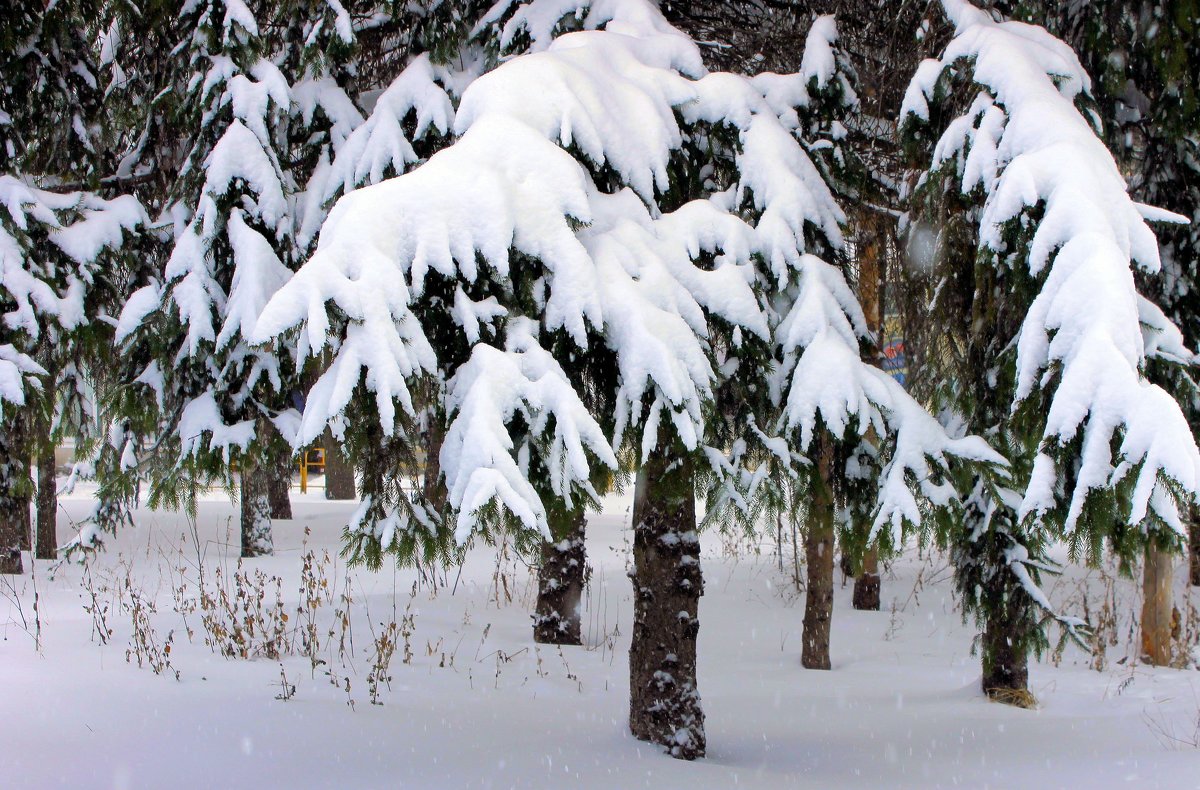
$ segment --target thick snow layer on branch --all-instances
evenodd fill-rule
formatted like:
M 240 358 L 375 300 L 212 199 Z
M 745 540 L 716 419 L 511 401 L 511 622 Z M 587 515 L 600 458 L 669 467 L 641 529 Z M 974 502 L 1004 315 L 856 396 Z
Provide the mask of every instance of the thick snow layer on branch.
M 1146 382 L 1140 370 L 1148 353 L 1138 317 L 1147 315 L 1134 288 L 1133 262 L 1153 273 L 1159 269 L 1158 243 L 1143 217 L 1146 210 L 1130 200 L 1115 161 L 1073 102 L 1090 82 L 1071 49 L 1039 27 L 1012 22 L 999 23 L 964 0 L 943 0 L 957 33 L 940 60 L 922 66 L 907 93 L 903 113 L 926 120 L 934 85 L 942 71 L 967 63 L 980 90 L 967 114 L 951 122 L 938 143 L 933 167 L 958 161 L 964 193 L 980 188 L 986 197 L 979 223 L 981 245 L 994 254 L 999 265 L 1026 265 L 1031 275 L 1046 277 L 1020 329 L 1017 348 L 1017 385 L 1014 406 L 1044 388 L 1052 388 L 1043 436 L 1048 445 L 1061 447 L 1081 436 L 1080 465 L 1065 496 L 1070 503 L 1065 528 L 1072 531 L 1091 491 L 1112 487 L 1119 478 L 1137 470 L 1130 524 L 1140 524 L 1150 511 L 1169 524 L 1180 523 L 1172 498 L 1163 494 L 1161 477 L 1173 480 L 1189 493 L 1200 492 L 1200 457 L 1181 411 L 1166 392 Z M 1054 507 L 1065 480 L 1050 455 L 1038 455 L 1020 514 L 1040 516 Z M 1029 250 L 1010 250 L 1003 239 L 1006 228 L 1039 209 Z
M 40 389 L 40 383 L 36 376 L 45 375 L 46 371 L 25 354 L 19 352 L 10 344 L 2 344 L 0 348 L 0 418 L 4 417 L 4 407 L 9 404 L 19 407 L 24 406 L 26 388 Z
M 475 27 L 474 35 L 478 36 L 484 29 L 505 19 L 499 41 L 502 50 L 508 50 L 520 34 L 529 38 L 528 52 L 540 52 L 558 42 L 556 36 L 565 29 L 604 30 L 655 41 L 655 45 L 668 60 L 667 66 L 690 76 L 701 76 L 705 71 L 699 51 L 693 42 L 669 23 L 654 3 L 643 0 L 526 0 L 499 0 Z
M 515 318 L 508 323 L 508 337 L 504 352 L 485 344 L 475 345 L 471 357 L 448 383 L 447 410 L 453 415 L 439 458 L 445 472 L 449 501 L 458 514 L 456 538 L 460 544 L 470 536 L 479 510 L 496 499 L 528 528 L 550 537 L 545 508 L 534 486 L 530 482 L 527 457 L 531 449 L 518 443 L 531 443 L 538 446 L 538 454 L 549 475 L 548 489 L 567 504 L 582 492 L 594 500 L 598 496 L 589 481 L 591 473 L 589 455 L 614 470 L 618 463 L 600 426 L 595 422 L 557 361 L 536 342 L 537 323 L 525 318 Z M 529 433 L 514 437 L 509 428 L 515 415 L 520 416 Z
M 283 224 L 289 212 L 281 175 L 278 166 L 268 154 L 270 145 L 264 145 L 261 138 L 241 122 L 236 120 L 229 125 L 209 156 L 205 166 L 206 179 L 202 192 L 201 208 L 197 212 L 197 221 L 202 224 L 204 235 L 211 235 L 215 230 L 211 224 L 216 219 L 209 213 L 217 211 L 213 201 L 226 195 L 239 179 L 254 197 L 254 213 L 264 224 L 280 233 L 285 231 Z
M 7 213 L 7 218 L 0 218 L 0 287 L 15 307 L 4 315 L 4 325 L 10 329 L 22 331 L 35 340 L 49 325 L 68 332 L 86 323 L 85 301 L 104 253 L 120 247 L 127 233 L 148 221 L 145 212 L 136 199 L 126 196 L 107 201 L 87 192 L 54 193 L 32 187 L 9 175 L 0 175 L 0 210 Z M 29 235 L 38 225 L 69 262 L 54 261 L 50 250 L 39 248 Z
M 190 400 L 182 412 L 177 430 L 181 445 L 181 456 L 197 454 L 206 446 L 210 451 L 220 450 L 227 464 L 234 450 L 244 450 L 255 438 L 255 421 L 249 420 L 227 425 L 222 417 L 214 392 L 210 389 L 201 395 Z
M 245 34 L 254 37 L 258 36 L 258 27 L 253 14 L 243 0 L 224 0 L 225 12 L 223 23 L 224 36 L 227 43 L 234 42 L 241 37 L 237 30 L 239 26 Z
M 329 131 L 330 143 L 334 151 L 340 150 L 347 139 L 364 121 L 361 112 L 351 99 L 332 77 L 326 76 L 314 77 L 306 76 L 291 87 L 291 95 L 304 128 L 311 128 L 318 109 L 330 123 Z
M 439 69 L 431 64 L 426 54 L 414 59 L 379 97 L 369 117 L 348 136 L 344 145 L 337 147 L 331 176 L 325 188 L 323 199 L 332 198 L 339 189 L 348 192 L 360 185 L 379 183 L 389 171 L 400 174 L 418 160 L 404 123 L 411 113 L 414 120 L 412 139 L 420 139 L 432 132 L 447 134 L 453 126 L 454 112 L 449 94 L 439 79 Z
M 823 88 L 836 78 L 837 68 L 834 47 L 838 39 L 838 34 L 835 18 L 831 15 L 822 15 L 814 19 L 806 39 L 799 74 L 805 85 L 814 82 L 819 89 Z
M 846 218 L 821 175 L 795 136 L 798 119 L 789 101 L 808 102 L 807 93 L 797 75 L 770 75 L 773 79 L 749 79 L 726 73 L 713 73 L 696 82 L 697 99 L 682 108 L 687 120 L 729 124 L 739 130 L 741 149 L 737 155 L 738 179 L 736 200 L 741 205 L 747 193 L 753 198 L 753 206 L 760 214 L 755 226 L 761 249 L 778 284 L 790 281 L 807 246 L 804 233 L 807 225 L 816 228 L 835 250 L 843 246 L 841 227 Z M 798 90 L 786 90 L 788 84 Z
M 89 264 L 97 260 L 103 251 L 120 248 L 125 234 L 150 221 L 145 210 L 136 198 L 128 195 L 106 200 L 90 193 L 80 193 L 78 204 L 73 208 L 80 213 L 82 218 L 49 234 L 51 241 L 78 264 Z
M 704 431 L 703 405 L 710 399 L 717 376 L 710 363 L 706 312 L 717 315 L 765 338 L 769 331 L 751 286 L 754 276 L 749 256 L 757 249 L 752 227 L 708 201 L 694 201 L 654 221 L 634 193 L 627 190 L 615 195 L 594 195 L 595 223 L 580 234 L 595 267 L 603 311 L 607 344 L 615 351 L 620 372 L 614 441 L 619 442 L 626 426 L 643 424 L 641 448 L 644 457 L 658 444 L 660 418 L 668 418 L 685 447 L 696 448 Z M 699 270 L 692 262 L 701 251 L 719 253 L 712 271 Z M 644 416 L 644 401 L 650 406 Z
M 376 184 L 388 177 L 402 174 L 421 160 L 413 144 L 430 136 L 450 135 L 454 120 L 453 96 L 459 93 L 477 77 L 480 64 L 469 57 L 461 69 L 434 65 L 425 53 L 415 57 L 376 100 L 368 117 L 354 122 L 347 112 L 341 127 L 347 130 L 343 140 L 334 138 L 332 161 L 322 160 L 314 171 L 303 199 L 303 217 L 297 239 L 306 248 L 325 222 L 330 201 L 361 186 Z M 305 88 L 298 85 L 294 92 L 299 100 Z
M 268 60 L 261 59 L 251 67 L 249 76 L 237 73 L 229 80 L 223 100 L 231 102 L 234 117 L 242 121 L 256 136 L 264 147 L 271 145 L 269 118 L 272 114 L 290 106 L 291 91 L 287 80 L 276 66 Z
M 254 335 L 254 329 L 259 315 L 270 298 L 291 277 L 291 272 L 279 259 L 269 241 L 256 230 L 246 224 L 241 210 L 235 209 L 230 215 L 227 230 L 234 257 L 234 274 L 224 312 L 224 325 L 216 340 L 219 349 L 235 341 L 248 342 Z
M 568 148 L 574 146 L 597 167 L 610 165 L 627 184 L 649 201 L 668 188 L 667 161 L 672 150 L 679 147 L 682 137 L 672 110 L 696 97 L 693 85 L 673 68 L 671 53 L 659 44 L 661 37 L 640 38 L 603 32 L 582 32 L 559 37 L 546 52 L 517 58 L 477 80 L 465 92 L 454 126 L 460 134 L 482 117 L 510 117 Z M 530 86 L 537 86 L 537 99 L 529 97 Z

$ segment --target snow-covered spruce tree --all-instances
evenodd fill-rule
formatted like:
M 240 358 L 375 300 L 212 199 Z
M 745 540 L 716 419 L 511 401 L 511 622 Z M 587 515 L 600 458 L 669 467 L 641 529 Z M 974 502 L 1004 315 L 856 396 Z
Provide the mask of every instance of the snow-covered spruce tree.
M 742 126 L 780 123 L 762 88 L 734 75 L 704 75 L 696 47 L 642 0 L 586 8 L 575 18 L 583 31 L 561 35 L 538 52 L 513 58 L 466 89 L 454 126 L 461 139 L 413 172 L 344 197 L 326 222 L 315 256 L 270 303 L 258 326 L 263 340 L 299 323 L 304 356 L 332 347 L 333 362 L 310 396 L 300 437 L 315 435 L 332 416 L 374 411 L 377 436 L 415 430 L 414 385 L 432 376 L 445 376 L 450 424 L 440 458 L 460 543 L 503 522 L 549 539 L 559 518 L 595 498 L 594 477 L 617 465 L 607 434 L 641 461 L 635 508 L 635 621 L 631 663 L 631 726 L 636 736 L 667 746 L 676 757 L 693 758 L 704 754 L 703 718 L 695 683 L 697 607 L 701 587 L 695 513 L 696 471 L 718 452 L 706 443 L 719 386 L 737 369 L 740 346 L 757 347 L 763 363 L 770 357 L 767 320 L 753 286 L 757 234 L 735 214 L 738 201 L 729 172 L 717 173 L 705 155 L 714 145 L 733 150 Z M 395 486 L 364 502 L 351 539 L 368 558 L 428 531 L 424 507 Z M 453 337 L 430 337 L 424 317 L 450 308 L 459 328 Z M 536 33 L 547 4 L 520 7 Z M 765 363 L 741 372 L 748 389 L 756 375 L 766 393 Z
M 1200 345 L 1200 301 L 1197 272 L 1200 249 L 1200 79 L 1200 15 L 1194 0 L 1146 0 L 1137 3 L 1057 8 L 1050 15 L 1068 41 L 1075 44 L 1086 67 L 1095 77 L 1093 92 L 1109 149 L 1116 153 L 1133 199 L 1182 214 L 1189 222 L 1157 227 L 1163 271 L 1138 277 L 1139 286 L 1182 332 L 1182 354 Z M 1142 626 L 1143 654 L 1162 666 L 1172 661 L 1173 552 L 1151 540 L 1147 545 L 1144 565 Z M 1200 395 L 1188 357 L 1172 353 L 1161 334 L 1148 342 L 1165 353 L 1149 354 L 1148 377 L 1176 396 L 1196 436 L 1200 429 Z M 1200 584 L 1200 523 L 1193 508 L 1188 510 L 1191 584 Z M 1161 327 L 1143 318 L 1144 326 L 1152 333 Z
M 106 200 L 86 188 L 99 186 L 101 115 L 95 63 L 87 32 L 99 14 L 97 4 L 74 0 L 19 12 L 0 44 L 0 205 L 0 307 L 3 311 L 0 345 L 4 350 L 4 393 L 0 397 L 8 405 L 0 434 L 0 501 L 0 562 L 5 572 L 20 572 L 21 557 L 8 546 L 28 544 L 29 455 L 39 459 L 38 557 L 55 557 L 53 447 L 56 437 L 85 430 L 95 417 L 91 385 L 85 380 L 98 366 L 98 353 L 111 331 L 103 318 L 114 312 L 124 267 L 118 253 L 130 233 L 146 220 L 139 203 L 129 196 Z
M 734 484 L 715 487 L 709 506 L 710 518 L 734 497 L 743 511 L 755 512 L 756 501 L 788 518 L 807 517 L 808 590 L 806 596 L 803 663 L 810 668 L 829 668 L 834 526 L 867 522 L 866 540 L 899 545 L 905 527 L 923 526 L 922 507 L 952 511 L 957 498 L 946 478 L 955 457 L 965 464 L 1004 464 L 979 438 L 953 439 L 889 376 L 863 359 L 859 346 L 873 342 L 862 311 L 843 275 L 846 253 L 841 227 L 846 219 L 833 196 L 831 185 L 849 192 L 850 152 L 843 150 L 844 126 L 837 120 L 855 101 L 846 65 L 836 48 L 837 30 L 833 17 L 818 17 L 808 33 L 800 72 L 792 75 L 762 75 L 744 83 L 758 92 L 745 103 L 754 110 L 744 122 L 734 122 L 736 146 L 728 153 L 742 212 L 754 225 L 758 251 L 755 257 L 762 309 L 771 326 L 776 361 L 765 400 L 755 397 L 753 383 L 735 399 L 743 404 L 728 413 L 734 419 L 759 424 L 783 438 L 774 441 L 755 427 L 749 436 L 728 434 L 722 444 L 733 449 L 733 457 L 722 458 L 710 448 L 713 464 L 730 464 L 725 476 Z M 736 456 L 744 451 L 758 466 L 750 473 L 735 469 Z M 749 446 L 754 437 L 762 447 L 756 454 Z M 755 378 L 739 370 L 736 380 Z M 704 82 L 728 77 L 711 74 Z
M 270 42 L 260 35 L 257 20 L 241 0 L 206 0 L 185 5 L 178 56 L 189 64 L 190 78 L 176 88 L 187 92 L 176 127 L 188 129 L 188 152 L 170 194 L 169 211 L 176 223 L 173 245 L 160 281 L 152 282 L 131 295 L 120 318 L 116 339 L 123 357 L 140 372 L 123 386 L 114 402 L 116 418 L 106 450 L 121 470 L 102 492 L 101 515 L 118 515 L 136 499 L 138 478 L 149 480 L 151 506 L 167 504 L 193 510 L 196 487 L 217 479 L 231 483 L 234 465 L 240 474 L 242 555 L 270 553 L 272 547 L 266 477 L 258 469 L 295 428 L 287 402 L 295 377 L 292 359 L 271 349 L 250 348 L 247 341 L 262 305 L 287 278 L 295 247 L 290 196 L 295 189 L 281 166 L 279 153 L 286 145 L 286 121 L 291 103 L 289 83 L 268 57 Z
M 1067 539 L 1074 555 L 1095 559 L 1105 542 L 1126 559 L 1149 540 L 1177 548 L 1184 532 L 1179 510 L 1200 486 L 1200 455 L 1173 397 L 1146 379 L 1147 362 L 1158 350 L 1144 341 L 1141 322 L 1160 312 L 1137 294 L 1132 266 L 1159 270 L 1158 245 L 1145 219 L 1170 218 L 1162 212 L 1131 201 L 1119 170 L 1088 118 L 1088 78 L 1070 48 L 1038 27 L 1013 22 L 1001 23 L 963 0 L 942 0 L 957 33 L 939 60 L 922 63 L 906 96 L 902 131 L 925 170 L 911 198 L 910 251 L 935 269 L 933 310 L 948 332 L 937 363 L 945 383 L 930 395 L 938 406 L 987 439 L 1011 461 L 1011 481 L 1001 485 L 983 475 L 976 477 L 964 520 L 953 528 L 950 538 L 963 610 L 982 626 L 983 690 L 1006 701 L 1028 700 L 1027 656 L 1046 644 L 1044 614 L 1049 605 L 1035 585 L 1039 570 L 1050 567 L 1040 553 L 1048 538 Z
M 1154 0 L 1116 4 L 1061 4 L 1025 0 L 1000 6 L 1017 18 L 1042 21 L 1050 30 L 1074 46 L 1093 81 L 1092 91 L 1105 139 L 1117 157 L 1134 199 L 1188 216 L 1190 223 L 1157 228 L 1162 264 L 1161 275 L 1139 275 L 1139 286 L 1182 332 L 1184 347 L 1195 350 L 1200 342 L 1200 308 L 1197 265 L 1200 251 L 1200 56 L 1197 5 L 1191 0 Z M 1171 662 L 1171 637 L 1173 558 L 1167 550 L 1149 543 L 1144 566 L 1143 653 L 1158 664 Z M 1177 396 L 1195 436 L 1200 430 L 1200 405 L 1194 372 L 1175 364 L 1150 364 L 1149 377 Z M 1189 513 L 1190 583 L 1200 586 L 1200 521 L 1194 508 Z

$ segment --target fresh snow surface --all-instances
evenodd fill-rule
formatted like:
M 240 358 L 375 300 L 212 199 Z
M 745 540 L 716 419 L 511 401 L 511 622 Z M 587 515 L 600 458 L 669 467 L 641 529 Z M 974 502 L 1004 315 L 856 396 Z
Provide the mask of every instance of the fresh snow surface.
M 1030 683 L 1042 706 L 1032 712 L 986 702 L 978 690 L 979 667 L 953 599 L 946 559 L 906 553 L 883 578 L 884 612 L 853 612 L 849 587 L 836 586 L 831 672 L 805 671 L 798 662 L 803 601 L 779 567 L 771 544 L 726 546 L 715 532 L 702 535 L 706 591 L 701 603 L 699 684 L 707 717 L 709 755 L 695 764 L 676 761 L 627 734 L 627 654 L 631 624 L 629 498 L 611 497 L 589 521 L 587 548 L 594 570 L 583 613 L 586 647 L 556 648 L 532 644 L 530 618 L 535 586 L 524 564 L 477 547 L 436 592 L 426 582 L 412 595 L 415 570 L 348 571 L 336 557 L 339 535 L 356 502 L 327 502 L 316 488 L 293 494 L 295 520 L 275 522 L 275 556 L 245 562 L 246 571 L 282 577 L 283 601 L 295 627 L 302 553 L 329 554 L 330 603 L 317 608 L 323 666 L 293 654 L 281 662 L 295 696 L 280 701 L 280 662 L 229 660 L 209 652 L 198 612 L 185 619 L 172 607 L 181 572 L 193 598 L 199 556 L 211 591 L 218 567 L 227 580 L 236 568 L 237 511 L 220 491 L 201 498 L 195 535 L 179 514 L 138 511 L 137 525 L 114 538 L 89 571 L 114 633 L 107 647 L 93 643 L 81 567 L 37 562 L 36 576 L 0 577 L 0 662 L 6 679 L 0 737 L 6 788 L 532 787 L 771 788 L 1195 787 L 1200 679 L 1196 672 L 1115 663 L 1127 653 L 1128 618 L 1140 601 L 1134 581 L 1115 581 L 1121 644 L 1109 650 L 1109 670 L 1093 671 L 1084 655 L 1070 648 L 1059 665 L 1034 663 Z M 159 640 L 174 632 L 171 660 L 179 679 L 125 662 L 132 627 L 109 588 L 129 574 L 133 588 L 158 605 L 150 620 Z M 377 707 L 367 689 L 374 630 L 412 613 L 411 665 L 404 664 L 401 638 Z M 1106 587 L 1099 573 L 1076 570 L 1046 588 L 1055 604 L 1077 605 L 1086 587 L 1095 606 Z M 328 632 L 341 593 L 349 591 L 353 652 L 344 665 Z M 91 511 L 86 483 L 59 510 L 63 523 Z M 32 622 L 35 591 L 42 624 L 41 652 L 19 623 Z

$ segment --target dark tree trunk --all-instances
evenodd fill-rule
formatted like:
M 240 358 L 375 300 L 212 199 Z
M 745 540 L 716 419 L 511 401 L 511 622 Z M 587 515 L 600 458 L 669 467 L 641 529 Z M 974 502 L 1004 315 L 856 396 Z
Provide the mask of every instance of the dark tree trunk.
M 272 467 L 268 482 L 269 489 L 268 494 L 270 506 L 270 513 L 272 520 L 292 519 L 293 515 L 290 500 L 290 489 L 292 477 L 292 460 L 290 452 L 285 450 L 280 452 Z
M 434 512 L 439 514 L 444 512 L 448 493 L 440 469 L 440 453 L 444 440 L 444 427 L 436 415 L 431 417 L 428 432 L 428 438 L 425 455 L 425 466 L 423 482 L 423 494 L 425 501 Z
M 56 467 L 53 443 L 49 441 L 49 437 L 43 437 L 47 440 L 41 445 L 38 455 L 38 479 L 36 508 L 37 512 L 36 527 L 36 558 L 41 559 L 55 559 L 57 555 L 57 510 Z
M 655 450 L 638 473 L 634 506 L 634 567 L 632 573 L 635 608 L 630 655 L 630 729 L 636 738 L 665 746 L 673 757 L 691 760 L 705 755 L 704 719 L 697 686 L 696 646 L 699 627 L 698 607 L 703 588 L 696 524 L 693 471 L 690 459 Z
M 355 484 L 353 467 L 347 460 L 342 452 L 341 443 L 334 438 L 331 429 L 326 428 L 323 440 L 325 468 L 325 498 L 332 500 L 355 500 Z
M 1019 640 L 1014 638 L 1019 626 L 1013 617 L 998 613 L 987 619 L 981 641 L 983 674 L 982 679 L 982 689 L 990 698 L 1011 704 L 1023 704 L 1022 699 L 1028 696 L 1028 657 Z
M 1191 509 L 1190 514 L 1191 518 L 1189 526 L 1189 549 L 1190 571 L 1190 584 L 1194 586 L 1200 586 L 1200 519 L 1195 509 Z
M 819 474 L 808 515 L 808 527 L 805 539 L 807 579 L 803 625 L 801 663 L 806 669 L 831 669 L 830 654 L 830 633 L 833 603 L 834 537 L 834 504 L 830 487 L 830 476 L 832 465 L 832 447 L 822 438 L 819 450 Z
M 18 495 L 20 506 L 18 516 L 21 522 L 20 545 L 22 551 L 32 552 L 33 548 L 32 538 L 33 530 L 33 524 L 31 511 L 34 499 L 33 483 L 30 475 L 32 456 L 30 452 L 28 443 L 23 443 L 18 451 L 17 456 L 21 471 L 21 484 Z
M 881 586 L 880 577 L 878 571 L 878 551 L 877 547 L 871 547 L 864 553 L 859 571 L 856 577 L 853 592 L 853 605 L 856 610 L 876 611 L 880 610 Z
M 543 542 L 541 554 L 541 563 L 538 574 L 538 597 L 533 621 L 534 642 L 546 644 L 582 645 L 581 622 L 581 606 L 587 575 L 587 560 L 585 544 L 586 511 L 581 510 L 575 513 L 567 514 L 563 531 L 555 530 L 555 540 Z
M 15 441 L 10 425 L 0 425 L 0 574 L 23 574 L 22 549 L 22 530 L 26 528 L 28 513 L 27 500 L 20 494 L 22 469 L 21 461 L 13 445 Z M 29 474 L 26 466 L 24 474 Z
M 855 578 L 858 571 L 858 564 L 853 556 L 843 547 L 840 556 L 839 566 L 843 577 L 843 584 L 846 578 Z
M 1020 528 L 1013 524 L 1016 514 L 985 494 L 969 505 L 949 552 L 955 569 L 955 584 L 961 598 L 969 603 L 969 608 L 983 617 L 983 632 L 979 637 L 982 670 L 981 689 L 991 700 L 1020 707 L 1032 707 L 1037 703 L 1028 689 L 1028 655 L 1036 648 L 1039 638 L 1039 623 L 1045 615 L 1011 567 L 1012 558 L 1024 543 Z M 1039 584 L 1036 566 L 1028 570 L 1033 582 Z
M 241 500 L 240 505 L 241 557 L 253 557 L 273 554 L 269 489 L 270 470 L 256 467 L 251 460 L 243 457 L 241 461 Z

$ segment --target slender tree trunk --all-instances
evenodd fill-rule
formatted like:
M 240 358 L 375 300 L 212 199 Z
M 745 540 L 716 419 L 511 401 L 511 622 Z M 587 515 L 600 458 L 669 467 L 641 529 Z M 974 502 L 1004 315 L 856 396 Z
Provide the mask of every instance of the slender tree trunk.
M 289 519 L 293 518 L 290 496 L 290 491 L 292 476 L 292 460 L 290 452 L 285 450 L 280 452 L 271 467 L 271 473 L 268 480 L 269 492 L 270 513 L 272 520 Z
M 876 336 L 882 352 L 883 336 L 884 293 L 886 280 L 887 240 L 893 227 L 891 220 L 868 208 L 858 214 L 862 229 L 859 245 L 859 295 L 868 327 Z M 880 607 L 881 587 L 878 571 L 878 547 L 874 544 L 867 548 L 857 564 L 852 600 L 855 610 L 879 611 Z M 868 431 L 868 438 L 873 442 L 878 442 L 874 429 Z M 869 529 L 869 524 L 860 524 L 858 528 Z M 876 361 L 881 363 L 883 356 L 879 354 Z
M 554 530 L 557 540 L 544 542 L 541 551 L 541 563 L 538 574 L 538 596 L 533 625 L 534 642 L 546 644 L 582 645 L 581 622 L 581 606 L 587 575 L 587 561 L 585 543 L 586 512 L 582 510 L 567 514 L 563 531 Z
M 1200 586 L 1200 519 L 1194 507 L 1190 511 L 1189 536 L 1189 550 L 1190 582 L 1191 586 Z
M 819 479 L 808 514 L 808 528 L 805 540 L 807 580 L 803 626 L 801 663 L 806 669 L 831 669 L 830 652 L 830 634 L 833 604 L 834 536 L 834 504 L 830 487 L 830 478 L 832 463 L 832 447 L 822 438 L 819 450 Z
M 843 547 L 840 554 L 839 567 L 843 577 L 843 586 L 846 578 L 855 578 L 857 571 L 857 565 L 859 564 L 847 549 Z
M 657 449 L 638 473 L 634 504 L 634 567 L 632 573 L 635 607 L 630 654 L 630 729 L 636 738 L 665 746 L 673 757 L 691 760 L 705 755 L 704 719 L 697 684 L 696 644 L 699 629 L 698 607 L 703 588 L 696 523 L 692 460 Z
M 1143 603 L 1141 619 L 1142 653 L 1148 663 L 1157 666 L 1169 666 L 1172 660 L 1173 558 L 1172 553 L 1160 549 L 1151 543 L 1146 549 L 1143 582 Z
M 856 610 L 876 611 L 880 610 L 881 584 L 878 569 L 878 550 L 877 546 L 872 546 L 863 555 L 860 568 L 855 580 L 853 591 L 853 605 Z
M 57 508 L 56 467 L 53 443 L 46 436 L 46 441 L 41 444 L 38 455 L 38 479 L 36 508 L 37 512 L 35 549 L 37 559 L 55 559 L 57 555 Z
M 24 520 L 21 516 L 21 509 L 29 510 L 19 492 L 21 485 L 21 463 L 14 446 L 16 439 L 10 425 L 0 425 L 0 574 L 23 574 L 23 566 L 21 548 Z
M 34 499 L 32 490 L 33 484 L 30 476 L 32 456 L 27 441 L 19 445 L 17 456 L 21 471 L 21 484 L 18 495 L 20 502 L 18 517 L 21 523 L 20 532 L 20 546 L 22 551 L 32 552 L 33 548 L 32 536 L 33 530 L 33 524 L 31 511 Z
M 353 467 L 345 457 L 342 451 L 341 443 L 336 440 L 331 430 L 327 426 L 323 439 L 325 467 L 325 498 L 332 500 L 355 500 L 355 484 Z
M 423 493 L 425 501 L 437 514 L 444 511 L 448 494 L 440 469 L 440 453 L 444 440 L 444 428 L 439 418 L 435 415 L 430 417 L 425 457 L 425 466 L 423 482 Z
M 271 510 L 269 494 L 270 470 L 256 467 L 251 459 L 245 457 L 241 458 L 241 501 L 240 505 L 241 557 L 253 557 L 273 554 L 273 545 L 271 525 Z

